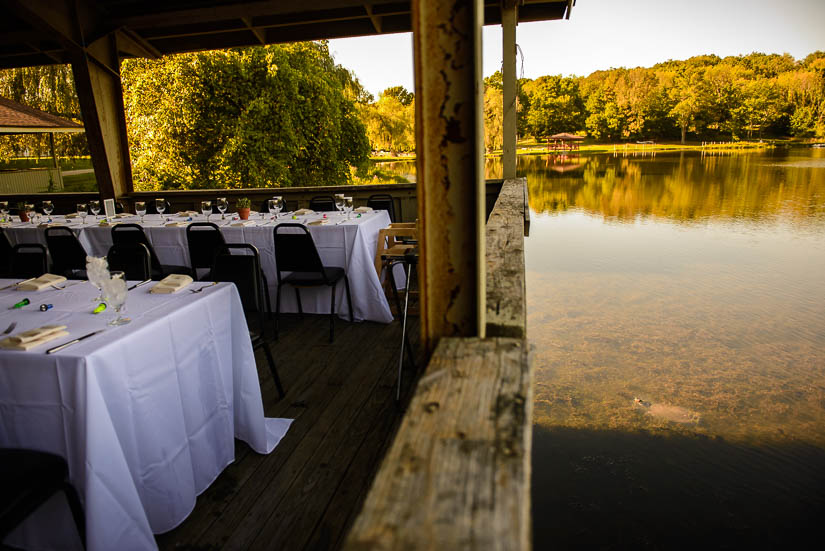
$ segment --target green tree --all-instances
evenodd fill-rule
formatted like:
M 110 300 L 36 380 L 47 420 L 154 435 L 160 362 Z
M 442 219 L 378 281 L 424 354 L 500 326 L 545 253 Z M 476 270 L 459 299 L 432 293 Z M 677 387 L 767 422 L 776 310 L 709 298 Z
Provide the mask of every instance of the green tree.
M 404 106 L 410 106 L 414 100 L 414 94 L 408 91 L 402 86 L 399 85 L 385 89 L 382 93 L 382 96 L 395 98 Z
M 580 95 L 577 81 L 571 77 L 551 76 L 543 76 L 524 85 L 524 89 L 529 99 L 529 109 L 526 115 L 526 129 L 528 133 L 537 138 L 544 137 L 562 132 L 575 132 L 584 127 L 584 106 Z

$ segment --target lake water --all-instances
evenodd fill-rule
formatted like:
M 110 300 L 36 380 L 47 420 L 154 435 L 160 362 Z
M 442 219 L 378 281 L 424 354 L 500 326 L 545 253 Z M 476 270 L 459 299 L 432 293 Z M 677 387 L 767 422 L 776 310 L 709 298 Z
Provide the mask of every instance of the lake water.
M 710 156 L 692 152 L 640 156 L 520 157 L 518 174 L 528 179 L 532 225 L 526 243 L 528 331 L 535 371 L 533 481 L 534 548 L 636 549 L 786 547 L 803 533 L 817 534 L 825 513 L 825 150 L 797 148 Z M 496 177 L 500 165 L 488 162 L 489 177 Z

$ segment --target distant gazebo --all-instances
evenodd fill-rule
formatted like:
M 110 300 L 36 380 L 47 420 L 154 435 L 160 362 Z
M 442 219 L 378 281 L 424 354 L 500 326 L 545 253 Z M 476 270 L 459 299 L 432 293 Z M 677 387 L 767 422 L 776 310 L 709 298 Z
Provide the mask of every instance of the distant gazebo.
M 21 104 L 8 98 L 0 97 L 0 135 L 17 134 L 49 134 L 50 151 L 54 167 L 46 173 L 43 169 L 23 171 L 5 171 L 0 174 L 0 192 L 32 192 L 45 191 L 51 180 L 58 189 L 62 189 L 62 180 L 54 145 L 54 133 L 72 133 L 85 131 L 84 126 L 67 119 Z
M 547 137 L 547 150 L 568 151 L 579 150 L 579 142 L 585 139 L 583 136 L 567 133 L 560 133 Z

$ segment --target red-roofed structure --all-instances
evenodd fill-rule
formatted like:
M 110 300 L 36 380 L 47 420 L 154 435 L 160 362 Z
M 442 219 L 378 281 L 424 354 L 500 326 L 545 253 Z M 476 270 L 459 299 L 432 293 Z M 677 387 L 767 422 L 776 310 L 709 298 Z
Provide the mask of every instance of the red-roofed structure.
M 10 99 L 0 97 L 0 134 L 43 133 L 51 133 L 84 132 L 84 126 L 64 118 L 21 104 Z

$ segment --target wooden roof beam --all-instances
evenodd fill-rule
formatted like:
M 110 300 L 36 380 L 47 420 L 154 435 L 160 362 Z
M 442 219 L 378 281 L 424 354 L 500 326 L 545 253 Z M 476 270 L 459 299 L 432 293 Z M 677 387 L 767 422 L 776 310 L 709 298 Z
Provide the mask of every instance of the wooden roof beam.
M 255 27 L 252 23 L 252 19 L 249 17 L 242 17 L 241 19 L 245 25 L 255 36 L 262 46 L 267 43 L 265 33 L 263 29 Z
M 137 33 L 127 28 L 120 28 L 116 33 L 118 48 L 120 52 L 125 53 L 134 57 L 143 57 L 153 59 L 161 58 L 163 54 Z
M 380 34 L 382 33 L 382 17 L 374 14 L 371 4 L 365 4 L 364 8 L 372 23 L 377 33 Z

